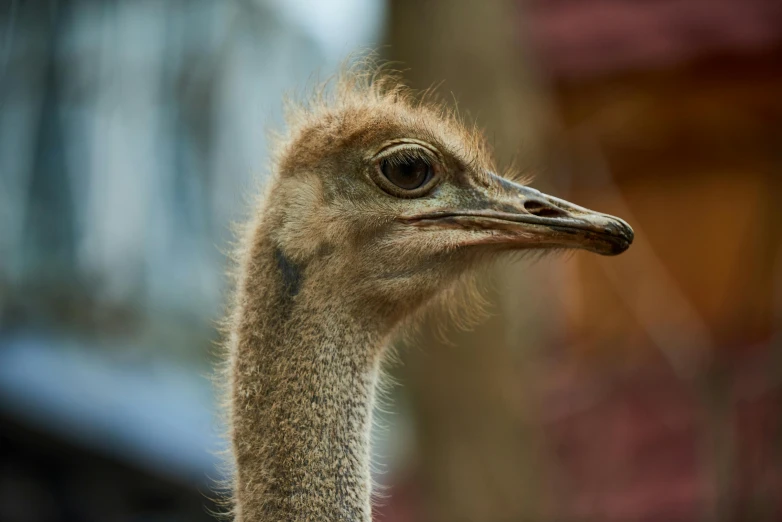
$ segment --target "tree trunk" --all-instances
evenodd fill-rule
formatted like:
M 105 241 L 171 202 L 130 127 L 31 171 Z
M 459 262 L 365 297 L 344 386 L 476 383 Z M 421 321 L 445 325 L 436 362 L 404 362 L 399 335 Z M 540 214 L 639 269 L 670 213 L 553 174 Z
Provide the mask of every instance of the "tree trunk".
M 414 409 L 419 458 L 416 471 L 424 507 L 421 520 L 438 522 L 519 521 L 539 519 L 544 508 L 542 497 L 541 446 L 533 412 L 521 412 L 530 365 L 532 340 L 541 335 L 538 318 L 545 306 L 522 297 L 537 296 L 530 263 L 509 263 L 492 270 L 487 295 L 491 303 L 491 316 L 470 332 L 449 331 L 447 343 L 438 338 L 433 325 L 415 342 L 422 347 L 404 350 L 403 379 Z M 514 3 L 500 0 L 398 0 L 391 2 L 386 57 L 398 62 L 409 85 L 420 90 L 438 84 L 437 93 L 447 102 L 455 102 L 468 122 L 475 119 L 495 149 L 498 168 L 508 167 L 512 159 L 522 168 L 534 165 L 540 140 L 535 139 L 544 116 L 542 99 L 523 63 L 524 57 L 515 39 L 520 25 Z

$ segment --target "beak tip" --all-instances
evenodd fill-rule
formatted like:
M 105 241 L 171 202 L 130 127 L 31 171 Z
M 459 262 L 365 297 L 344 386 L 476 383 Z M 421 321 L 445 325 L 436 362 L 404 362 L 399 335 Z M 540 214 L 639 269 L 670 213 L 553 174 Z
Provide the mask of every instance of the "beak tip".
M 606 231 L 616 239 L 611 242 L 611 246 L 606 255 L 618 255 L 628 250 L 634 239 L 634 232 L 631 226 L 626 222 L 616 217 L 615 220 L 606 227 Z

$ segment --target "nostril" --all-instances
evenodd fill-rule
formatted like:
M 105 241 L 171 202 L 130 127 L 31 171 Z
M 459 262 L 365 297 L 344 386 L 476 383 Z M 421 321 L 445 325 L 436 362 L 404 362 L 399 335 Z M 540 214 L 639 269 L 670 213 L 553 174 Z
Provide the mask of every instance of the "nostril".
M 566 217 L 566 212 L 545 202 L 534 199 L 529 199 L 524 202 L 523 206 L 530 214 L 542 217 Z

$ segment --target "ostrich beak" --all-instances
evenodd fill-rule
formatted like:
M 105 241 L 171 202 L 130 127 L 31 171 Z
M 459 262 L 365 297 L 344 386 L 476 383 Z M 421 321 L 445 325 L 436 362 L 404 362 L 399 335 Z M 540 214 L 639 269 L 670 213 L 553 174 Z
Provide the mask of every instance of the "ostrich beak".
M 416 226 L 454 228 L 491 231 L 490 235 L 478 234 L 475 240 L 468 240 L 468 244 L 493 244 L 516 249 L 577 248 L 604 255 L 617 255 L 627 250 L 634 239 L 634 232 L 626 222 L 619 218 L 587 209 L 528 187 L 514 183 L 490 173 L 492 188 L 471 199 L 470 204 L 459 204 L 457 209 L 437 211 L 410 217 L 405 221 Z

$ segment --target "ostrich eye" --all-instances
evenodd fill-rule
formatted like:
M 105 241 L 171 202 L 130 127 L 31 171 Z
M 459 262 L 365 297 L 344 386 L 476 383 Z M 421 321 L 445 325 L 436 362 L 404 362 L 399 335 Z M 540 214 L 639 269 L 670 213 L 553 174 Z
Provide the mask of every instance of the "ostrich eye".
M 380 163 L 380 169 L 383 175 L 387 179 L 397 187 L 404 190 L 411 191 L 420 188 L 433 177 L 433 170 L 431 164 L 421 158 L 413 157 L 396 157 L 382 160 Z

